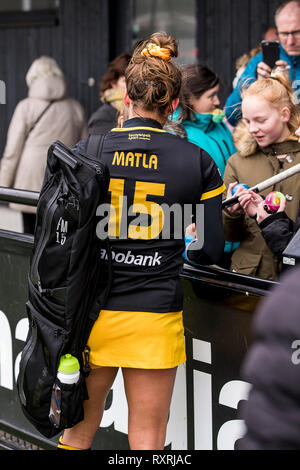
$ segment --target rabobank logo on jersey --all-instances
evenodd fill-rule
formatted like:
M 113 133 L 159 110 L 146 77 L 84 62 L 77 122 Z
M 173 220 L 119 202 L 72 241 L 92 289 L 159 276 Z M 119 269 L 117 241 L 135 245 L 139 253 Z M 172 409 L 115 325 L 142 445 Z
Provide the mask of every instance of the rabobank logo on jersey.
M 151 255 L 143 255 L 141 254 L 137 255 L 132 253 L 130 249 L 125 253 L 112 251 L 112 259 L 117 263 L 128 265 L 143 266 L 150 266 L 148 267 L 160 266 L 162 257 L 157 251 Z M 102 260 L 107 260 L 108 258 L 107 253 L 105 249 L 101 249 L 101 256 L 100 254 Z

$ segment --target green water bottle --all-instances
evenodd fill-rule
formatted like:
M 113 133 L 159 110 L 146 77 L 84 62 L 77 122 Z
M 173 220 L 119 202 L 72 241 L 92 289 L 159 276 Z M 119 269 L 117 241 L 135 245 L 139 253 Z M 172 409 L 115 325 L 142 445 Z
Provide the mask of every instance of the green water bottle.
M 80 377 L 80 367 L 79 362 L 76 357 L 75 357 L 70 354 L 66 354 L 60 358 L 57 376 L 61 384 L 65 384 L 69 385 L 77 383 Z M 55 427 L 59 427 L 60 423 L 61 409 L 61 387 L 56 383 L 54 383 L 52 391 L 49 418 Z

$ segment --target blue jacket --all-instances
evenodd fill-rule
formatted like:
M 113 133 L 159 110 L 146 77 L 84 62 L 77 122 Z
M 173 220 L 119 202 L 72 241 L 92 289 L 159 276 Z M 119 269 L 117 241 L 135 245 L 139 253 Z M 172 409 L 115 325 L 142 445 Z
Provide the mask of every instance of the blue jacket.
M 225 113 L 229 123 L 235 127 L 241 118 L 241 96 L 240 91 L 243 85 L 249 86 L 251 82 L 255 81 L 257 77 L 256 71 L 258 63 L 263 61 L 262 53 L 259 53 L 250 60 L 245 70 L 241 76 L 236 86 L 226 101 L 225 109 Z M 286 53 L 284 49 L 280 45 L 280 59 L 286 61 L 290 67 L 290 79 L 293 89 L 298 97 L 300 93 L 300 56 L 291 56 Z
M 226 163 L 230 156 L 237 152 L 233 142 L 231 133 L 224 122 L 216 123 L 213 120 L 213 114 L 201 114 L 197 113 L 195 115 L 196 121 L 185 120 L 182 124 L 186 132 L 188 141 L 197 145 L 207 152 L 212 157 L 220 171 L 222 178 L 224 174 Z

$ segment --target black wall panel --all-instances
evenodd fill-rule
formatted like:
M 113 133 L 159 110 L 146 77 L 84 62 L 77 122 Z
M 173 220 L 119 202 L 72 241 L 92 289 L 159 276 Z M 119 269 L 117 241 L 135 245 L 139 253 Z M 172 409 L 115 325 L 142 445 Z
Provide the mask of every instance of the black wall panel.
M 6 139 L 7 128 L 13 112 L 17 103 L 27 96 L 27 87 L 25 81 L 25 75 L 33 60 L 44 54 L 55 58 L 65 73 L 68 86 L 69 94 L 81 102 L 88 117 L 99 105 L 98 82 L 105 71 L 109 60 L 109 0 L 61 0 L 61 6 L 58 13 L 59 19 L 59 26 L 41 27 L 0 27 L 0 79 L 6 83 L 6 104 L 0 104 L 0 155 L 2 154 Z M 88 86 L 88 81 L 91 77 L 95 79 L 95 84 L 92 88 Z
M 88 118 L 99 105 L 98 82 L 105 72 L 108 62 L 121 52 L 129 51 L 132 43 L 132 0 L 61 0 L 58 26 L 20 27 L 0 27 L 0 80 L 6 84 L 6 104 L 0 104 L 0 159 L 5 145 L 7 128 L 17 102 L 27 96 L 25 77 L 27 70 L 34 59 L 44 54 L 55 58 L 66 74 L 69 93 L 81 102 Z M 235 64 L 237 58 L 258 44 L 262 38 L 264 31 L 274 23 L 274 12 L 282 0 L 195 0 L 197 25 L 196 41 L 199 62 L 207 65 L 219 75 L 224 85 L 221 98 L 223 103 L 232 89 L 232 81 L 236 73 Z M 88 86 L 88 78 L 95 78 L 95 84 L 92 88 Z

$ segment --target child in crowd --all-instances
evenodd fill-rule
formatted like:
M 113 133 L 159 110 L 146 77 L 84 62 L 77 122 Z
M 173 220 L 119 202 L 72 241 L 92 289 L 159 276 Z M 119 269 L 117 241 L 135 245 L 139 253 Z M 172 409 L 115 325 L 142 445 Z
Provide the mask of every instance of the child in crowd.
M 290 85 L 285 76 L 277 74 L 269 78 L 257 81 L 244 91 L 242 97 L 242 109 L 243 119 L 234 133 L 234 140 L 238 152 L 230 158 L 226 166 L 224 177 L 224 182 L 227 188 L 227 198 L 231 197 L 234 186 L 238 183 L 245 183 L 250 187 L 295 165 L 300 163 L 300 145 L 295 133 L 300 123 L 300 118 Z M 245 212 L 251 193 L 244 189 L 239 189 L 237 193 L 240 197 L 238 203 L 222 211 L 226 240 L 241 241 L 239 247 L 232 256 L 231 269 L 242 274 L 259 276 L 268 279 L 277 279 L 281 269 L 281 262 L 267 246 L 257 222 L 253 216 Z M 271 191 L 279 191 L 285 195 L 287 200 L 286 213 L 291 220 L 295 221 L 299 210 L 300 188 L 300 180 L 297 174 L 262 192 L 264 197 Z

